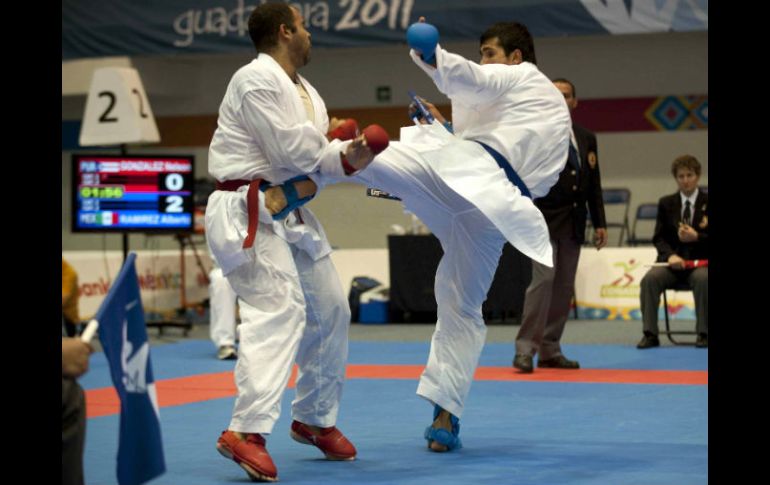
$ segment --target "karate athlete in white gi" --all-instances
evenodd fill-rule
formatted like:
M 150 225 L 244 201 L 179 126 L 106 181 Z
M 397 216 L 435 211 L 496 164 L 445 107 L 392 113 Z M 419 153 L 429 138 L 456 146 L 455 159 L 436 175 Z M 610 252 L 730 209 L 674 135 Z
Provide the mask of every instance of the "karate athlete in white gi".
M 281 399 L 295 362 L 298 366 L 295 398 L 292 403 L 291 435 L 296 441 L 317 446 L 331 460 L 353 460 L 357 450 L 335 426 L 343 384 L 348 351 L 349 305 L 330 257 L 331 247 L 319 222 L 307 208 L 296 209 L 283 219 L 273 219 L 269 196 L 279 187 L 260 192 L 260 180 L 279 185 L 302 174 L 314 172 L 344 177 L 344 173 L 365 166 L 374 157 L 361 138 L 346 142 L 326 140 L 329 122 L 325 104 L 314 88 L 296 71 L 309 61 L 310 38 L 298 10 L 283 3 L 270 3 L 257 6 L 249 18 L 249 33 L 260 55 L 233 75 L 219 110 L 218 124 L 209 149 L 209 172 L 219 183 L 208 201 L 205 218 L 207 239 L 212 253 L 240 300 L 239 351 L 234 373 L 238 390 L 231 421 L 217 442 L 218 452 L 242 466 L 254 481 L 277 481 L 277 470 L 266 449 L 264 435 L 270 434 L 279 415 Z M 310 181 L 285 185 L 297 189 L 296 197 L 303 198 L 302 183 L 315 187 Z
M 481 65 L 436 46 L 435 65 L 426 64 L 414 50 L 409 52 L 415 63 L 432 78 L 439 90 L 452 100 L 454 136 L 439 123 L 401 128 L 401 142 L 392 142 L 368 167 L 349 178 L 400 197 L 408 210 L 418 216 L 440 240 L 444 253 L 436 273 L 435 290 L 438 317 L 426 368 L 421 377 L 416 393 L 434 404 L 434 423 L 424 431 L 430 450 L 446 451 L 460 447 L 459 422 L 485 340 L 486 327 L 482 317 L 482 305 L 490 287 L 506 240 L 529 258 L 552 267 L 552 253 L 546 221 L 531 199 L 546 195 L 566 163 L 570 132 L 570 115 L 562 94 L 535 64 L 533 39 L 525 26 L 513 22 L 492 25 L 481 37 Z M 338 177 L 322 177 L 319 186 L 342 180 Z
M 236 339 L 236 309 L 237 295 L 223 274 L 222 269 L 216 265 L 216 259 L 212 257 L 214 264 L 208 275 L 209 279 L 209 286 L 210 338 L 217 347 L 217 358 L 221 360 L 232 360 L 237 358 L 237 352 L 235 347 Z

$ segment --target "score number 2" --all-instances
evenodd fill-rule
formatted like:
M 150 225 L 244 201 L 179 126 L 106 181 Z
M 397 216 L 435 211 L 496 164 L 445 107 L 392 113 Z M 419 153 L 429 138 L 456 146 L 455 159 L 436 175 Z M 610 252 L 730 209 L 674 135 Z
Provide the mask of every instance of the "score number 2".
M 184 178 L 179 173 L 171 173 L 166 176 L 164 182 L 165 188 L 170 191 L 180 191 L 184 186 Z M 178 195 L 172 195 L 167 197 L 166 198 L 166 202 L 165 213 L 183 213 L 183 197 Z

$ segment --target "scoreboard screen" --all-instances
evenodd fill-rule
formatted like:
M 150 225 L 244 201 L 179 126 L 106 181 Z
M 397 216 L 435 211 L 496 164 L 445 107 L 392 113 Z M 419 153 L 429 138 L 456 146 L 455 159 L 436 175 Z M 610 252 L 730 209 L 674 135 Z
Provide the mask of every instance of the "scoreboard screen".
M 90 155 L 73 155 L 72 198 L 72 232 L 189 232 L 193 231 L 194 156 L 104 155 Z

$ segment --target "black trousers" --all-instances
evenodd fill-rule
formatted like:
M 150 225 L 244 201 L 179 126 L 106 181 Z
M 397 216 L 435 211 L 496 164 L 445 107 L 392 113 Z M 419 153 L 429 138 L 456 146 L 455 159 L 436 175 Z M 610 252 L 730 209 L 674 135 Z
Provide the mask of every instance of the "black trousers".
M 575 238 L 550 239 L 553 250 L 554 266 L 550 268 L 532 260 L 532 279 L 526 291 L 522 321 L 516 339 L 516 353 L 532 356 L 539 353 L 539 360 L 548 360 L 562 355 L 560 341 L 569 317 L 570 305 L 574 292 L 575 277 L 581 250 L 581 245 Z
M 62 485 L 83 485 L 84 481 L 83 470 L 83 455 L 85 436 L 86 418 L 85 399 L 83 390 L 74 379 L 62 377 Z
M 675 271 L 665 267 L 652 267 L 641 280 L 640 300 L 643 322 L 643 332 L 657 336 L 659 332 L 658 327 L 658 309 L 663 292 L 678 282 L 687 282 L 693 291 L 696 314 L 696 331 L 700 334 L 708 335 L 708 267 L 703 267 L 690 270 Z

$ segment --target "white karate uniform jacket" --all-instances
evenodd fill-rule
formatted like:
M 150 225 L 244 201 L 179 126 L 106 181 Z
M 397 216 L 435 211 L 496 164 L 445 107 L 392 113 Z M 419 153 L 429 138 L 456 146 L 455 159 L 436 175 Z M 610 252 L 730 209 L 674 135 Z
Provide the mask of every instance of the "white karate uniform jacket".
M 209 148 L 209 172 L 217 181 L 265 179 L 276 185 L 294 176 L 316 172 L 323 174 L 344 176 L 339 156 L 349 142 L 327 141 L 325 134 L 328 130 L 328 117 L 324 101 L 308 81 L 298 75 L 311 98 L 315 114 L 315 122 L 309 120 L 296 88 L 286 73 L 270 55 L 260 54 L 256 59 L 236 72 L 229 84 L 219 112 L 218 125 Z M 253 253 L 242 249 L 248 223 L 245 192 L 248 186 L 243 186 L 236 192 L 215 191 L 209 198 L 206 214 L 206 231 L 210 248 L 225 275 L 240 265 L 253 260 Z M 331 249 L 321 226 L 310 210 L 302 208 L 303 224 L 296 224 L 294 215 L 290 215 L 285 222 L 271 223 L 280 237 L 303 248 L 315 259 L 328 255 Z M 272 220 L 260 196 L 260 223 L 267 223 Z M 261 244 L 258 236 L 254 245 Z
M 491 147 L 503 156 L 529 189 L 533 199 L 544 196 L 556 182 L 566 162 L 570 136 L 571 118 L 562 94 L 544 74 L 533 64 L 526 62 L 516 65 L 492 64 L 480 65 L 436 46 L 436 68 L 424 63 L 413 50 L 409 52 L 417 65 L 431 77 L 439 90 L 451 99 L 453 125 L 456 138 L 481 142 Z M 547 225 L 541 212 L 526 198 L 503 196 L 490 192 L 490 184 L 477 172 L 487 169 L 465 163 L 458 157 L 446 157 L 434 163 L 435 168 L 455 190 L 479 207 L 498 227 L 515 248 L 542 264 L 552 267 L 552 253 Z M 521 213 L 513 219 L 508 213 L 511 207 Z M 477 173 L 469 176 L 469 170 Z

